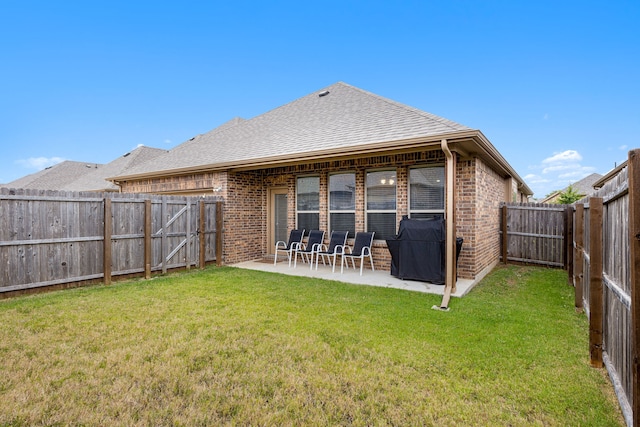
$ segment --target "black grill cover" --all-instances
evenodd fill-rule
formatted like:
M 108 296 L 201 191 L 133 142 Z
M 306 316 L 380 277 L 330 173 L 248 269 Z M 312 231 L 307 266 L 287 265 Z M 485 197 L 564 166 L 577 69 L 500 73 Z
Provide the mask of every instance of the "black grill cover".
M 398 233 L 395 239 L 390 239 L 386 241 L 392 257 L 391 268 L 391 275 L 403 279 L 423 281 L 435 284 L 444 284 L 445 278 L 445 244 L 446 232 L 444 219 L 438 218 L 423 220 L 414 220 L 407 218 L 403 218 L 400 223 Z M 457 239 L 458 246 L 457 251 L 459 255 L 462 239 Z

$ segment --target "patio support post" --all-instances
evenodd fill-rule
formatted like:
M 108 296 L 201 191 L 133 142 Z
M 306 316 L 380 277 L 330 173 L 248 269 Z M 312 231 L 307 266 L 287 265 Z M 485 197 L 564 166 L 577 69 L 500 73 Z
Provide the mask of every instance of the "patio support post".
M 441 146 L 446 158 L 446 203 L 445 218 L 446 222 L 445 263 L 445 286 L 444 295 L 440 307 L 442 309 L 447 309 L 452 292 L 456 292 L 456 262 L 455 209 L 455 179 L 456 159 L 455 155 L 450 150 L 446 139 L 441 139 Z

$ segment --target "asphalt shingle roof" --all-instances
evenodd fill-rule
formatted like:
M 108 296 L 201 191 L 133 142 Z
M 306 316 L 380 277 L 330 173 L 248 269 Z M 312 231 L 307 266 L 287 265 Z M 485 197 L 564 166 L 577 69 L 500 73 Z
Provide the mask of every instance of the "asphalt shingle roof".
M 23 177 L 6 184 L 6 188 L 17 188 L 47 190 L 58 190 L 70 183 L 96 170 L 101 166 L 101 164 L 72 161 L 64 161 L 35 173 Z
M 71 161 L 65 161 L 40 171 L 15 180 L 5 185 L 9 188 L 16 188 L 46 190 L 84 191 L 116 191 L 120 188 L 105 178 L 115 175 L 126 173 L 129 169 L 159 156 L 167 152 L 166 150 L 141 146 L 107 164 L 101 164 Z
M 87 174 L 61 187 L 60 190 L 75 191 L 118 191 L 119 187 L 111 182 L 106 180 L 106 178 L 116 175 L 125 173 L 131 168 L 151 160 L 167 152 L 166 150 L 142 146 L 114 160 L 107 164 L 101 166 Z
M 308 154 L 318 151 L 336 150 L 376 143 L 381 143 L 462 131 L 471 129 L 463 125 L 373 94 L 344 83 L 339 82 L 324 89 L 315 92 L 249 120 L 235 119 L 205 134 L 196 136 L 155 159 L 131 169 L 119 176 L 139 175 L 205 166 L 212 166 L 287 155 Z
M 593 184 L 602 178 L 602 175 L 597 173 L 593 173 L 571 185 L 576 192 L 582 195 L 592 195 L 595 191 Z M 565 191 L 569 188 L 567 187 L 562 191 Z

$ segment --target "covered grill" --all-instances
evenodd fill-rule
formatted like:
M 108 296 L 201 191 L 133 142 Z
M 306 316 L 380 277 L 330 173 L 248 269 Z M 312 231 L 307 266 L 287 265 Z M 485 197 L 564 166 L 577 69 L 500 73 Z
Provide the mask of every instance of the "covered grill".
M 394 239 L 388 239 L 386 242 L 392 258 L 391 265 L 391 275 L 403 279 L 423 281 L 435 284 L 445 284 L 445 241 L 446 237 L 445 220 L 440 218 L 413 220 L 406 217 L 401 220 L 398 233 Z M 456 260 L 460 252 L 463 239 L 459 238 L 456 241 Z

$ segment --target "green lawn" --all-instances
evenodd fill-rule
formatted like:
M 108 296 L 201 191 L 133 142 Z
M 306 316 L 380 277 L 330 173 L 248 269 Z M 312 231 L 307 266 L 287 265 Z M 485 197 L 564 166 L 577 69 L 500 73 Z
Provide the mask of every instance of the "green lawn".
M 497 268 L 465 298 L 451 300 L 449 313 L 430 309 L 441 302 L 439 296 L 229 268 L 211 268 L 142 281 L 133 281 L 0 301 L 0 426 L 25 425 L 434 425 L 551 425 L 625 425 L 605 371 L 588 366 L 588 324 L 585 315 L 574 312 L 572 289 L 566 285 L 566 271 L 514 266 Z

